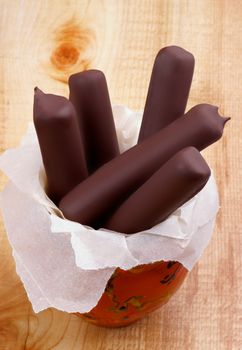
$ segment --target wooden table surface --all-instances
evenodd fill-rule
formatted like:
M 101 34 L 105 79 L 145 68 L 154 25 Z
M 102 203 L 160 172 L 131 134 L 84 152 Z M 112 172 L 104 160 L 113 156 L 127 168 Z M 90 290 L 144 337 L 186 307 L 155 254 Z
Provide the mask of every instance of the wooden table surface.
M 76 350 L 80 349 L 113 350 L 178 349 L 205 350 L 242 349 L 242 268 L 241 264 L 242 200 L 242 166 L 241 162 L 242 138 L 242 1 L 238 0 L 142 0 L 101 0 L 91 1 L 57 0 L 48 1 L 38 0 L 1 0 L 0 103 L 0 137 L 1 151 L 18 144 L 32 116 L 33 89 L 35 85 L 54 93 L 68 95 L 67 80 L 71 73 L 93 67 L 102 69 L 107 76 L 112 102 L 125 104 L 135 109 L 143 108 L 153 61 L 156 53 L 161 47 L 172 44 L 180 45 L 193 53 L 196 59 L 196 67 L 188 107 L 203 102 L 218 105 L 222 114 L 232 117 L 232 121 L 227 125 L 224 138 L 205 152 L 206 158 L 216 173 L 221 199 L 221 209 L 211 243 L 175 297 L 163 308 L 128 328 L 116 329 L 104 329 L 87 324 L 75 316 L 51 309 L 34 315 L 23 287 L 15 271 L 15 266 L 2 222 L 0 232 L 0 350 L 36 349 Z M 1 189 L 7 180 L 1 174 Z

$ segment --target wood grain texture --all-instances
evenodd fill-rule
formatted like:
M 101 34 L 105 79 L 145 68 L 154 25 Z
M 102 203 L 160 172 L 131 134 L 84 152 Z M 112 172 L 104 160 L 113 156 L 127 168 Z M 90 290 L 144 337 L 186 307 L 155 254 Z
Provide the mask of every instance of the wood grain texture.
M 106 73 L 112 102 L 125 104 L 135 109 L 143 108 L 154 56 L 162 46 L 173 44 L 180 45 L 192 52 L 196 58 L 195 74 L 189 101 L 189 107 L 197 103 L 206 102 L 220 106 L 221 113 L 233 117 L 222 140 L 204 153 L 216 174 L 221 198 L 221 209 L 212 241 L 178 293 L 165 307 L 130 327 L 112 330 L 99 328 L 85 323 L 75 316 L 52 310 L 34 314 L 22 285 L 16 274 L 10 247 L 2 223 L 0 229 L 0 350 L 17 350 L 21 349 L 42 350 L 52 349 L 61 350 L 93 349 L 100 350 L 131 350 L 162 349 L 221 350 L 242 349 L 242 270 L 241 266 L 242 198 L 242 168 L 241 159 L 242 141 L 241 137 L 242 127 L 242 2 L 238 0 L 122 0 L 98 0 L 94 1 L 54 0 L 50 1 L 34 0 L 1 0 L 0 63 L 0 143 L 1 151 L 18 144 L 32 116 L 33 87 L 37 85 L 47 91 L 68 96 L 66 81 L 70 73 L 90 67 L 100 68 Z M 1 189 L 7 180 L 1 174 Z

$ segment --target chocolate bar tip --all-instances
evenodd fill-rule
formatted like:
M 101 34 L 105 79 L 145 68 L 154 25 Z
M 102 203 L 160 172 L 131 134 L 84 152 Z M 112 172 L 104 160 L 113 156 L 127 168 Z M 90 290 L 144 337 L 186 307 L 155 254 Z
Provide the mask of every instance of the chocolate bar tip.
M 192 181 L 193 180 L 197 178 L 201 180 L 201 179 L 206 178 L 206 182 L 211 175 L 211 171 L 208 165 L 200 153 L 196 148 L 192 146 L 187 146 L 189 147 L 184 148 L 176 153 L 177 154 L 173 156 L 174 159 L 178 159 L 176 161 L 177 170 L 175 171 L 186 178 L 190 177 Z
M 222 123 L 223 128 L 224 127 L 226 123 L 230 120 L 231 120 L 231 117 L 226 117 L 222 116 L 219 112 L 219 107 L 217 106 L 212 106 L 215 108 L 218 115 L 219 116 Z
M 36 86 L 34 89 L 34 93 L 37 94 L 44 94 L 44 92 Z
M 231 117 L 222 117 L 223 121 L 223 125 L 225 125 L 230 119 L 231 121 Z
M 175 58 L 175 62 L 177 63 L 182 62 L 183 64 L 184 60 L 185 59 L 191 61 L 194 67 L 194 65 L 195 59 L 193 54 L 185 49 L 181 47 L 175 45 L 171 45 L 169 46 L 168 46 L 161 48 L 157 54 L 156 59 L 160 59 L 158 58 L 165 53 L 169 54 L 170 59 Z
M 105 78 L 103 71 L 96 69 L 91 69 L 87 70 L 75 73 L 69 76 L 69 77 L 68 81 L 69 85 L 74 83 L 78 83 L 78 80 L 83 77 L 84 78 L 89 80 L 93 80 L 94 78 L 94 82 L 97 78 L 101 78 L 101 79 Z

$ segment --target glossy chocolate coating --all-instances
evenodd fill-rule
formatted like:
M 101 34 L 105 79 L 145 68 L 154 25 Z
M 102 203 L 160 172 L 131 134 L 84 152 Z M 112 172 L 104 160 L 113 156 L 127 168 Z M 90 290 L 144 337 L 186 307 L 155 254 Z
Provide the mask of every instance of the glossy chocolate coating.
M 148 91 L 139 137 L 138 143 L 165 127 L 184 114 L 192 80 L 195 60 L 192 54 L 182 48 L 175 46 L 170 46 L 160 50 L 156 57 L 154 64 Z
M 171 158 L 156 172 L 135 192 L 124 202 L 120 206 L 106 223 L 104 227 L 111 230 L 129 234 L 134 233 L 148 229 L 154 226 L 164 220 L 173 212 L 192 197 L 198 193 L 205 185 L 210 175 L 210 170 L 207 164 L 196 148 L 192 147 L 188 147 L 178 152 Z
M 113 211 L 148 179 L 156 171 L 167 161 L 180 150 L 186 147 L 193 146 L 200 150 L 212 144 L 222 136 L 224 125 L 228 119 L 219 116 L 217 107 L 205 104 L 201 104 L 194 107 L 184 116 L 178 119 L 144 141 L 125 152 L 100 168 L 87 179 L 80 184 L 64 197 L 60 203 L 60 208 L 68 219 L 92 226 L 97 227 L 101 224 L 103 220 L 111 216 L 111 211 Z
M 45 94 L 37 88 L 35 88 L 34 105 L 34 123 L 38 138 L 48 183 L 48 187 L 47 192 L 51 199 L 56 203 L 68 192 L 88 176 L 82 141 L 81 140 L 78 124 L 74 108 L 69 100 L 63 97 L 50 94 Z
M 98 70 L 90 70 L 72 75 L 69 80 L 70 94 L 70 99 L 76 110 L 78 118 L 81 134 L 84 141 L 84 146 L 88 168 L 90 173 L 119 154 L 119 149 L 109 96 L 106 80 L 104 74 Z

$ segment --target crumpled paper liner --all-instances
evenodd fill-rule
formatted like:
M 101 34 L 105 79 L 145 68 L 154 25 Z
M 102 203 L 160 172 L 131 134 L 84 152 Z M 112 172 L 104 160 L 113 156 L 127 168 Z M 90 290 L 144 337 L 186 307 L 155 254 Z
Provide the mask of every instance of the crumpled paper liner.
M 7 150 L 0 156 L 0 167 L 10 180 L 1 195 L 1 204 L 6 229 L 16 264 L 16 270 L 24 285 L 35 312 L 51 307 L 68 312 L 88 312 L 96 305 L 104 290 L 107 282 L 117 266 L 126 269 L 141 264 L 164 260 L 180 261 L 189 271 L 200 257 L 211 237 L 219 204 L 216 183 L 212 175 L 203 190 L 177 210 L 165 221 L 148 230 L 131 235 L 127 235 L 103 229 L 97 231 L 89 227 L 65 219 L 60 211 L 50 199 L 45 194 L 44 187 L 46 180 L 36 134 L 32 123 L 19 148 Z M 142 114 L 121 106 L 115 106 L 113 109 L 121 153 L 136 143 Z

